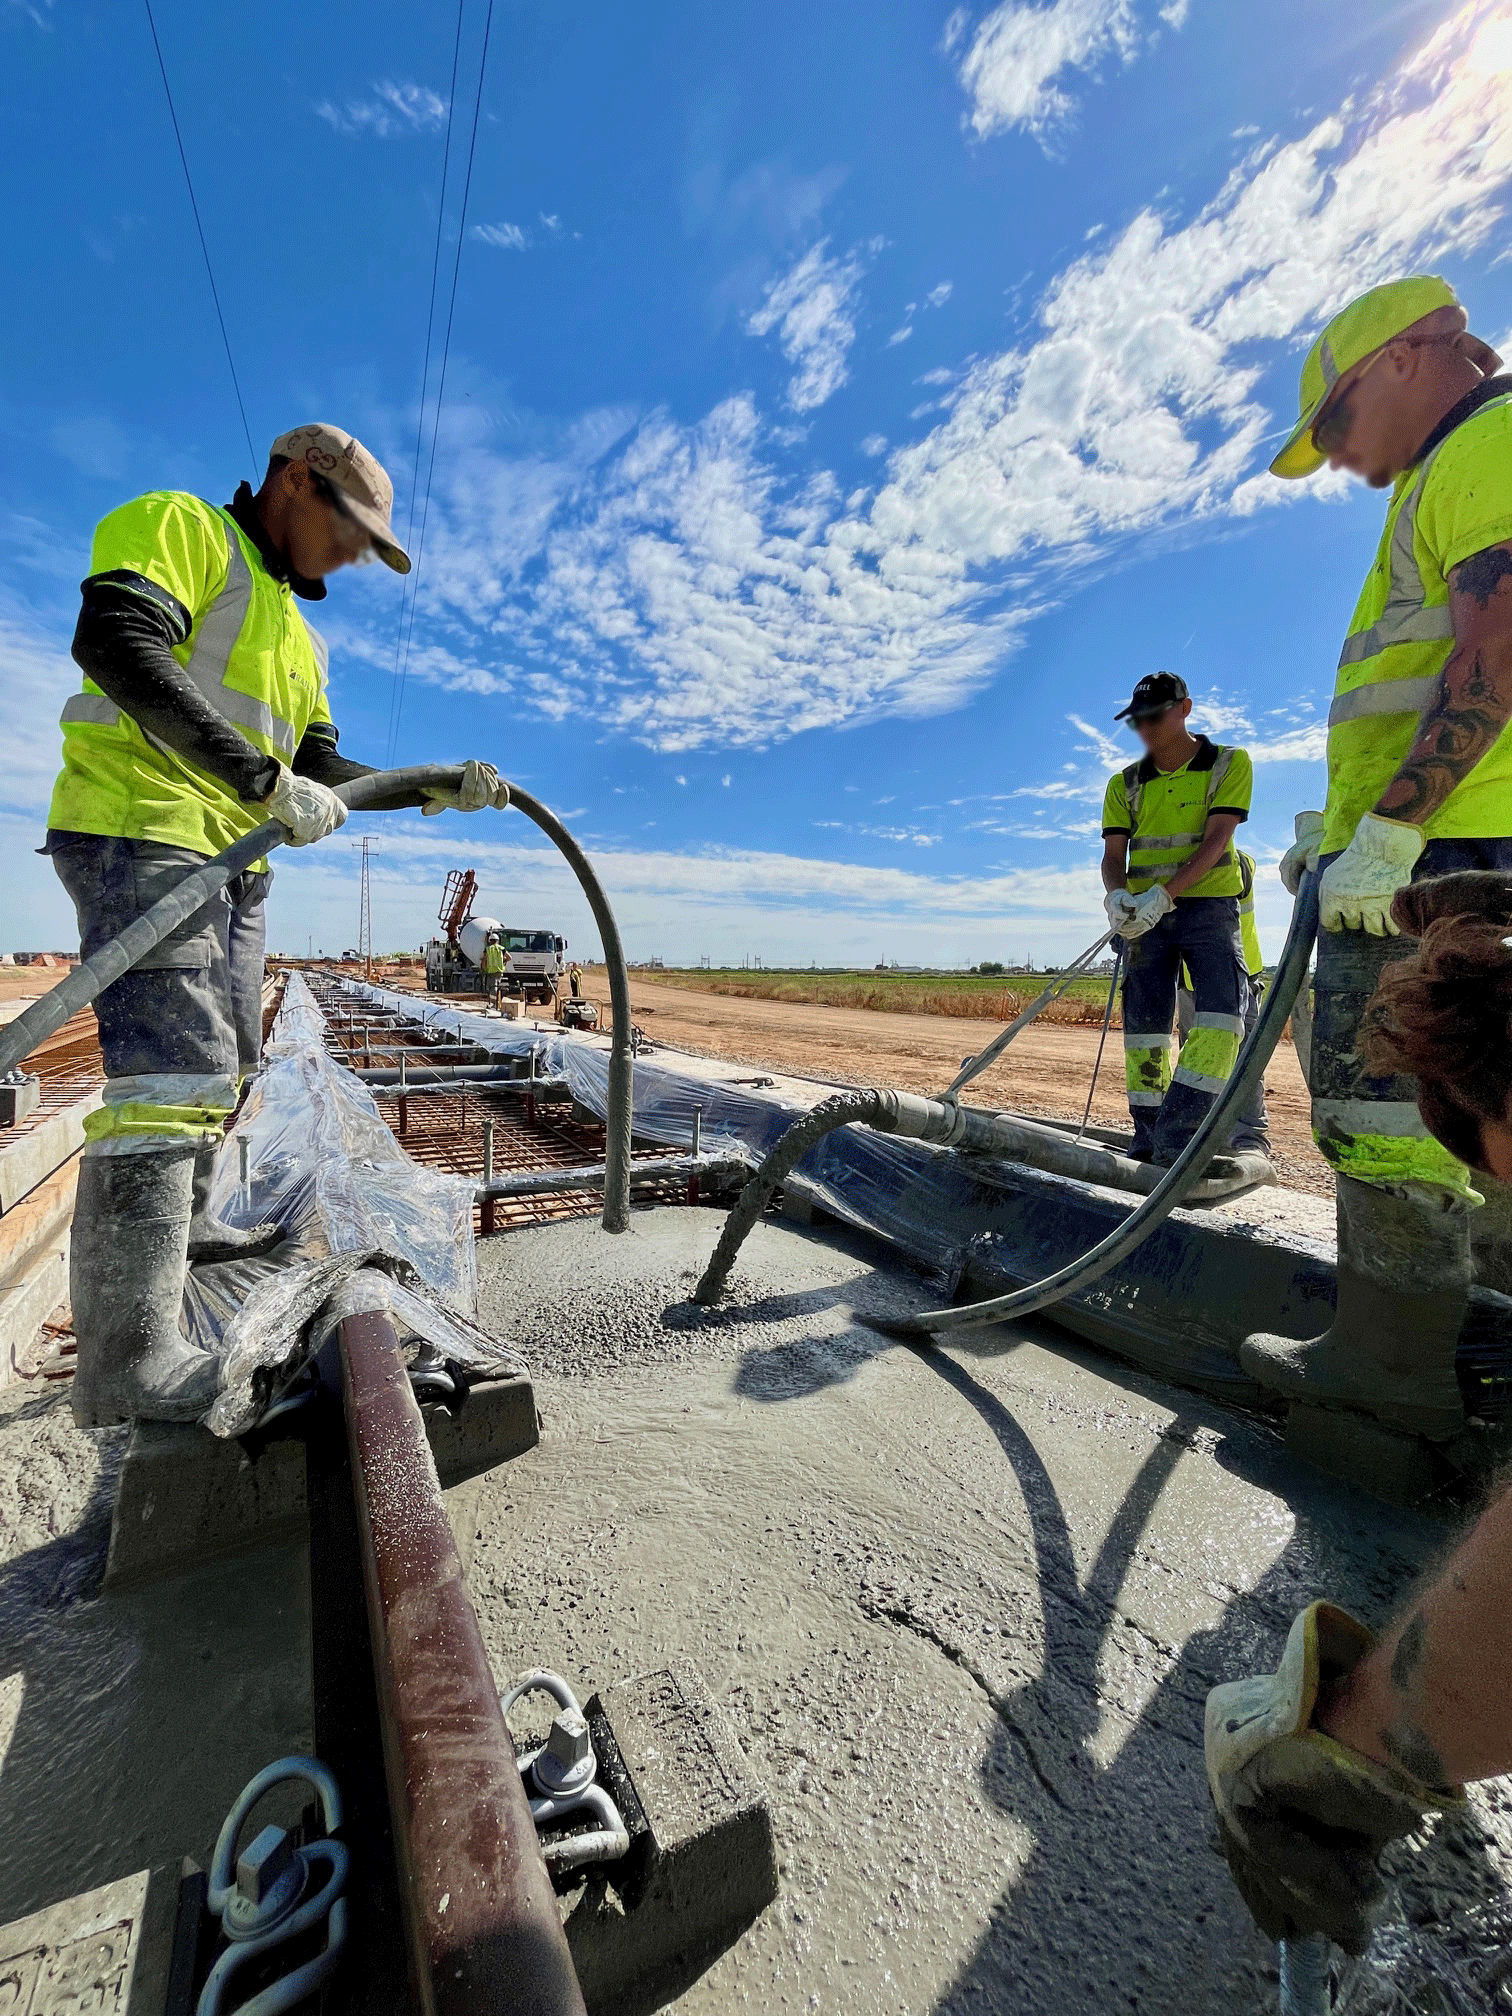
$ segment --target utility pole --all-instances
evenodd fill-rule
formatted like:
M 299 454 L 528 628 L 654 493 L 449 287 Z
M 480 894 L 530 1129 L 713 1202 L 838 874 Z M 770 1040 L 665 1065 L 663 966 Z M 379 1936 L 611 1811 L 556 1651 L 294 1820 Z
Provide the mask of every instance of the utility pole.
M 370 983 L 372 976 L 371 915 L 370 882 L 370 838 L 365 836 L 359 844 L 361 856 L 358 952 L 363 964 L 365 977 Z

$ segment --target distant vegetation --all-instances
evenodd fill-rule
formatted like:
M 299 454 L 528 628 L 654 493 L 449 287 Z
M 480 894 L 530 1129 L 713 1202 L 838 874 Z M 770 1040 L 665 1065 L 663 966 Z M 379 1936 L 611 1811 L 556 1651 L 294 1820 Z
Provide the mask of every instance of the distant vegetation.
M 1006 982 L 989 968 L 972 973 L 895 974 L 886 972 L 755 969 L 640 969 L 635 976 L 639 982 L 681 987 L 741 999 L 763 999 L 843 1008 L 933 1015 L 1007 1022 L 1029 1005 L 1048 983 L 1052 975 L 1014 974 Z M 1064 1024 L 1099 1024 L 1107 1004 L 1107 978 L 1078 979 L 1041 1019 Z

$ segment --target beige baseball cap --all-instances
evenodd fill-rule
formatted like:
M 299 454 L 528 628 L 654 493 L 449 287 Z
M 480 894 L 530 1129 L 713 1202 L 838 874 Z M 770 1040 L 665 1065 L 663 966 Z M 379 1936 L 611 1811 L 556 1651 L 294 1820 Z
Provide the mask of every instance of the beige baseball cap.
M 393 570 L 406 575 L 411 569 L 411 559 L 394 538 L 391 523 L 393 484 L 382 464 L 357 439 L 339 427 L 326 423 L 307 423 L 279 436 L 270 447 L 269 456 L 302 462 L 338 489 L 351 516 L 368 532 L 378 556 Z

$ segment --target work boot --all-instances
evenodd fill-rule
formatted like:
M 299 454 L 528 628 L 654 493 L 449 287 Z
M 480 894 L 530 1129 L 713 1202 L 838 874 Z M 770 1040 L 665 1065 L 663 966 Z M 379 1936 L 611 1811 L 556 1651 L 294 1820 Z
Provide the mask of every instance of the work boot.
M 1243 1369 L 1263 1385 L 1291 1399 L 1329 1408 L 1351 1408 L 1370 1415 L 1389 1427 L 1437 1441 L 1450 1438 L 1464 1427 L 1463 1405 L 1455 1370 L 1455 1352 L 1470 1289 L 1470 1236 L 1467 1214 L 1416 1196 L 1405 1196 L 1340 1175 L 1337 1179 L 1338 1260 L 1335 1317 L 1327 1332 L 1313 1340 L 1293 1340 L 1260 1332 L 1245 1339 L 1239 1354 Z
M 81 1159 L 72 1235 L 70 1281 L 78 1360 L 71 1396 L 74 1420 L 81 1427 L 104 1427 L 128 1420 L 196 1421 L 208 1410 L 220 1387 L 218 1360 L 189 1345 L 179 1328 L 194 1185 L 194 1152 L 188 1143 L 108 1156 L 89 1151 Z
M 188 1241 L 188 1263 L 192 1265 L 261 1257 L 278 1245 L 284 1236 L 277 1222 L 264 1222 L 247 1229 L 234 1228 L 210 1212 L 209 1200 L 220 1143 L 217 1139 L 205 1139 L 197 1146 L 194 1163 L 193 1208 Z

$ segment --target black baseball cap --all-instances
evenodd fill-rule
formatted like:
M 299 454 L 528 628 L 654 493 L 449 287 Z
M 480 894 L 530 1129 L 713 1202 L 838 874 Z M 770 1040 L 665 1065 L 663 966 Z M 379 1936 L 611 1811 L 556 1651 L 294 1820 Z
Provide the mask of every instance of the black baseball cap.
M 1115 715 L 1115 721 L 1158 713 L 1179 701 L 1190 697 L 1186 683 L 1180 676 L 1163 670 L 1141 678 L 1136 685 L 1130 703 Z

